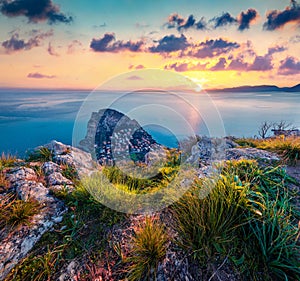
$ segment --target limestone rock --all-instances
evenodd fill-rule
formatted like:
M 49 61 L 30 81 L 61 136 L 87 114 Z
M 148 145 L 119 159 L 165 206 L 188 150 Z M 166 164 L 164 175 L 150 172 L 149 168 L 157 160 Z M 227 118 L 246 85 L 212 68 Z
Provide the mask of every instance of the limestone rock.
M 246 159 L 250 160 L 252 159 L 269 161 L 273 162 L 274 161 L 278 161 L 281 159 L 274 153 L 273 153 L 263 150 L 255 148 L 231 148 L 226 151 L 226 159 L 229 160 L 233 160 Z
M 56 222 L 61 221 L 62 216 L 66 209 L 63 203 L 57 200 L 53 200 L 53 202 L 47 205 L 47 207 L 43 208 L 39 214 L 35 215 L 30 226 L 22 226 L 21 228 L 17 229 L 8 235 L 0 241 L 0 280 L 3 280 L 12 268 L 20 261 L 27 256 L 28 253 L 39 240 L 44 233 L 50 229 Z
M 54 155 L 53 159 L 56 164 L 60 165 L 62 164 L 71 166 L 75 167 L 79 175 L 84 175 L 89 174 L 94 171 L 96 165 L 92 158 L 91 154 L 84 151 L 80 149 L 69 146 L 55 140 L 44 146 L 46 147 L 52 151 Z M 54 166 L 51 167 L 54 168 Z
M 73 185 L 73 182 L 62 175 L 62 174 L 58 172 L 54 172 L 47 176 L 47 182 L 49 187 L 53 186 L 62 185 Z
M 42 165 L 42 169 L 45 175 L 46 176 L 47 176 L 55 172 L 57 172 L 61 173 L 61 169 L 59 165 L 51 161 L 47 162 L 46 162 Z
M 24 167 L 20 167 L 22 168 L 17 168 L 10 170 L 9 174 L 7 176 L 8 179 L 13 185 L 18 183 L 19 181 L 23 181 L 28 180 L 35 181 L 37 180 L 37 176 L 34 170 L 30 168 Z
M 21 200 L 28 201 L 26 200 L 32 199 L 42 203 L 53 200 L 53 198 L 48 196 L 49 192 L 49 191 L 42 183 L 38 183 L 34 181 L 22 181 L 20 182 L 19 182 L 16 188 L 16 192 Z

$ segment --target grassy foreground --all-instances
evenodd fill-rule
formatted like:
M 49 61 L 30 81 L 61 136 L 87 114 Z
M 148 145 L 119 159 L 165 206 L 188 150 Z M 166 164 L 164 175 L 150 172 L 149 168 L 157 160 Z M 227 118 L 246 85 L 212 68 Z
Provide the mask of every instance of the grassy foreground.
M 150 217 L 145 216 L 133 229 L 127 250 L 121 246 L 122 236 L 118 243 L 111 245 L 111 231 L 115 227 L 122 229 L 122 225 L 128 220 L 128 216 L 109 209 L 94 199 L 88 191 L 89 179 L 85 178 L 83 182 L 77 181 L 75 191 L 62 190 L 53 194 L 69 206 L 62 222 L 56 225 L 52 231 L 45 233 L 28 256 L 11 271 L 5 280 L 57 280 L 63 268 L 75 259 L 81 263 L 76 275 L 77 280 L 94 280 L 100 276 L 105 276 L 110 280 L 155 280 L 158 267 L 164 260 L 171 243 L 176 251 L 183 251 L 190 264 L 193 264 L 193 271 L 201 272 L 202 280 L 218 280 L 218 270 L 229 271 L 234 274 L 236 280 L 300 280 L 300 237 L 299 223 L 300 215 L 299 204 L 295 200 L 297 194 L 288 187 L 299 184 L 293 178 L 289 177 L 281 166 L 260 167 L 255 160 L 226 161 L 218 167 L 219 173 L 203 179 L 194 178 L 189 189 L 181 199 L 164 210 L 173 218 L 171 223 L 162 219 L 159 213 Z M 125 176 L 113 167 L 102 172 L 114 184 L 120 185 L 130 193 L 134 190 L 142 192 L 163 187 L 176 176 L 177 165 L 170 164 L 151 180 L 135 180 Z M 30 219 L 38 210 L 39 206 L 34 202 L 22 202 L 13 197 L 8 197 L 1 203 L 0 220 L 0 227 L 18 227 L 25 224 L 30 226 Z M 289 149 L 282 150 L 281 140 L 264 141 L 240 139 L 241 144 L 269 149 L 291 155 L 291 159 L 299 159 L 299 153 L 291 154 L 299 148 L 298 142 L 285 144 Z M 9 160 L 3 156 L 2 166 L 7 167 L 13 165 Z M 72 179 L 73 170 L 67 167 L 65 171 Z

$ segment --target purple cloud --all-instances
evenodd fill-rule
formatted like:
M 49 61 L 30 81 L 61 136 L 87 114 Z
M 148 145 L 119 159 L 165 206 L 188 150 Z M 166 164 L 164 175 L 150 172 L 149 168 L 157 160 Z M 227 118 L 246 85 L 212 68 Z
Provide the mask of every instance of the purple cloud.
M 219 38 L 220 39 L 213 40 L 213 39 L 202 42 L 194 47 L 193 50 L 189 51 L 187 55 L 198 58 L 209 58 L 217 56 L 228 53 L 229 52 L 240 47 L 240 46 L 241 45 L 236 42 L 232 42 Z
M 238 21 L 239 25 L 238 30 L 243 31 L 250 28 L 250 24 L 257 18 L 258 14 L 256 10 L 250 8 L 245 12 L 241 12 L 241 13 L 238 18 Z
M 179 36 L 181 37 L 177 37 L 174 35 L 168 35 L 170 36 L 166 36 L 159 40 L 158 39 L 158 44 L 149 48 L 149 51 L 152 53 L 168 53 L 177 51 L 182 50 L 182 51 L 186 49 L 190 45 L 184 35 Z
M 146 68 L 144 66 L 144 65 L 139 64 L 139 65 L 134 66 L 136 65 L 131 65 L 127 68 L 130 69 L 136 69 L 137 70 Z
M 274 55 L 272 54 L 282 52 L 286 50 L 287 50 L 287 48 L 283 46 L 276 46 L 274 47 L 270 47 L 268 50 L 268 55 Z
M 144 79 L 139 76 L 135 75 L 131 76 L 127 77 L 129 78 L 125 78 L 128 80 L 142 80 Z
M 53 79 L 57 77 L 54 75 L 45 75 L 37 72 L 35 73 L 30 73 L 26 76 L 29 78 L 40 79 Z
M 47 50 L 49 54 L 49 55 L 54 56 L 59 56 L 59 55 L 56 51 L 54 47 L 52 46 L 51 42 L 49 42 Z
M 274 30 L 279 29 L 283 27 L 287 24 L 293 22 L 300 24 L 300 6 L 295 0 L 291 0 L 290 6 L 286 7 L 283 11 L 273 10 L 268 12 L 267 15 L 267 20 L 264 24 L 263 26 L 265 30 L 273 31 Z
M 186 19 L 176 13 L 174 13 L 169 16 L 167 24 L 166 24 L 168 28 L 177 28 L 178 31 L 181 32 L 188 29 L 193 28 L 200 30 L 205 30 L 207 25 L 207 24 L 205 21 L 204 17 L 203 17 L 197 22 L 193 15 L 188 16 L 188 18 Z
M 175 62 L 175 63 L 167 65 L 165 65 L 164 69 L 169 70 L 174 70 L 178 72 L 193 71 L 197 71 L 206 70 L 207 63 L 203 64 L 199 63 L 195 64 L 191 64 L 186 62 L 182 63 L 178 62 Z
M 24 39 L 20 39 L 19 37 L 19 33 L 15 32 L 17 33 L 12 34 L 11 38 L 7 40 L 2 42 L 2 45 L 8 53 L 15 52 L 15 51 L 28 50 L 32 49 L 32 48 L 40 46 L 42 42 L 44 39 L 53 35 L 53 31 L 51 29 L 50 31 L 43 33 L 34 32 L 38 34 L 31 38 L 30 37 L 27 41 Z
M 93 38 L 91 42 L 90 47 L 93 51 L 98 52 L 114 52 L 125 51 L 125 50 L 133 52 L 139 52 L 144 44 L 142 40 L 134 42 L 132 41 L 127 41 L 125 42 L 120 40 L 116 40 L 115 35 L 114 33 L 105 33 L 103 37 L 99 39 L 97 39 Z
M 278 73 L 281 75 L 292 75 L 299 74 L 300 72 L 300 61 L 299 61 L 293 57 L 287 57 L 286 59 L 281 61 L 280 64 Z
M 272 58 L 272 57 L 267 54 L 268 55 L 262 56 L 256 56 L 254 62 L 248 67 L 248 71 L 266 71 L 271 70 L 273 69 Z
M 59 22 L 66 23 L 70 23 L 74 20 L 71 16 L 67 16 L 61 12 L 58 6 L 54 4 L 51 0 L 37 0 L 39 1 L 31 0 L 0 0 L 0 7 L 2 14 L 7 15 L 5 16 L 12 17 L 23 16 L 27 17 L 29 22 L 34 23 L 42 22 L 43 21 L 47 21 L 51 24 Z
M 226 13 L 224 12 L 221 16 L 217 17 L 215 17 L 210 21 L 214 22 L 214 27 L 215 29 L 221 27 L 237 23 L 237 19 L 231 16 L 230 13 L 226 12 Z
M 227 68 L 227 70 L 243 71 L 247 71 L 248 67 L 249 67 L 248 63 L 244 62 L 242 58 L 240 57 L 239 57 L 235 59 L 232 59 L 230 63 Z
M 225 58 L 224 57 L 220 57 L 222 58 L 219 58 L 219 60 L 214 66 L 210 68 L 210 70 L 215 71 L 221 71 L 226 69 L 226 66 L 227 62 Z

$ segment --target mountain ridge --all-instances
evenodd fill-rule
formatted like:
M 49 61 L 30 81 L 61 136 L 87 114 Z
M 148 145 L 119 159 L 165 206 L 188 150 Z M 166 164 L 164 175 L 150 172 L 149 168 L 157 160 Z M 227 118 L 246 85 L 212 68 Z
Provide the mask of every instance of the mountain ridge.
M 291 87 L 280 87 L 273 85 L 267 85 L 247 86 L 243 86 L 227 88 L 219 89 L 208 89 L 205 91 L 212 92 L 271 92 L 300 92 L 300 83 L 296 85 Z

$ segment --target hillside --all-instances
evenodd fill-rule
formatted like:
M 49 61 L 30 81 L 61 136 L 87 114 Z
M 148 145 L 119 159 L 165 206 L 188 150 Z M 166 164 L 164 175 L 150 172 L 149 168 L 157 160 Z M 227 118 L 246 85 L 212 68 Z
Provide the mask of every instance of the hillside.
M 248 86 L 243 86 L 230 88 L 218 89 L 209 89 L 206 91 L 211 92 L 300 92 L 300 84 L 298 84 L 292 87 L 279 87 L 272 85 L 268 85 Z

